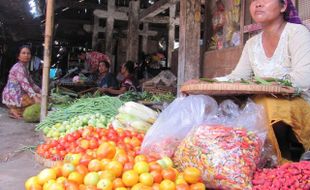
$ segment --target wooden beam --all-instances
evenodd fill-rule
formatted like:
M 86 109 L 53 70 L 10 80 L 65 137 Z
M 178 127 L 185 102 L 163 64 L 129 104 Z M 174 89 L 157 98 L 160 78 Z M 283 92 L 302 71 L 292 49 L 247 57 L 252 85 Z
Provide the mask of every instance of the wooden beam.
M 98 37 L 99 29 L 98 31 L 99 25 L 99 18 L 96 16 L 94 16 L 94 25 L 92 39 L 92 49 L 94 50 L 96 47 L 98 39 Z
M 60 0 L 58 1 L 57 1 L 55 6 L 55 10 L 58 10 L 67 7 L 71 8 L 86 9 L 84 8 L 91 9 L 107 9 L 107 6 L 103 4 L 91 3 L 87 1 L 80 2 L 75 0 Z
M 130 60 L 136 62 L 138 61 L 139 40 L 138 29 L 139 31 L 139 14 L 140 4 L 140 0 L 136 0 L 138 1 L 130 1 L 129 6 L 129 14 L 128 27 L 127 44 L 128 46 L 127 51 L 126 60 Z
M 199 40 L 200 42 L 201 20 L 201 0 L 181 0 L 180 3 L 180 27 L 179 36 L 180 44 L 178 60 L 178 88 L 180 88 L 183 83 L 188 80 L 200 77 L 200 47 Z
M 41 121 L 46 117 L 47 113 L 48 104 L 49 78 L 49 73 L 51 60 L 52 52 L 52 41 L 54 22 L 54 0 L 47 0 L 46 17 L 45 33 L 44 46 L 44 58 L 43 71 L 42 80 L 43 78 L 42 85 L 42 94 L 40 118 Z
M 175 23 L 176 9 L 176 5 L 174 4 L 175 5 L 171 5 L 169 9 L 169 14 L 170 20 L 169 24 L 168 39 L 168 49 L 167 64 L 168 68 L 170 68 L 172 64 L 172 54 L 174 50 L 175 32 Z
M 113 36 L 114 22 L 114 18 L 113 14 L 115 13 L 115 0 L 108 0 L 108 11 L 109 15 L 107 19 L 106 26 L 106 35 L 105 37 L 106 53 L 111 61 L 111 72 L 114 72 L 115 66 L 114 68 L 113 50 Z
M 145 18 L 148 18 L 153 17 L 157 15 L 163 11 L 167 9 L 172 5 L 177 3 L 180 0 L 160 0 L 156 2 L 151 6 L 146 9 L 141 11 L 139 17 L 142 22 Z
M 142 51 L 146 54 L 148 54 L 148 35 L 144 35 L 143 37 L 142 35 Z M 143 23 L 143 32 L 144 32 L 146 33 L 149 29 L 149 24 L 147 23 Z
M 170 22 L 168 16 L 154 16 L 156 17 L 151 17 L 143 19 L 143 22 L 146 23 L 147 23 L 166 24 Z M 115 19 L 115 20 L 119 20 L 128 21 L 128 12 L 122 12 L 121 9 L 116 9 L 115 13 L 113 15 Z M 97 9 L 93 12 L 94 15 L 100 18 L 107 18 L 111 15 L 107 12 L 109 11 Z M 179 25 L 179 18 L 177 17 L 174 22 L 175 22 L 176 25 Z

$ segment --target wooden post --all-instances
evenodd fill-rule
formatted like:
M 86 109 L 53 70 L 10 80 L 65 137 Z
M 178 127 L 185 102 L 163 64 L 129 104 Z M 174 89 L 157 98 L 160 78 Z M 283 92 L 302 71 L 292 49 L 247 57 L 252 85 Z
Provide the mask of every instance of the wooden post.
M 175 5 L 171 5 L 169 9 L 169 24 L 168 41 L 168 50 L 167 63 L 168 68 L 170 68 L 172 64 L 172 54 L 174 50 L 175 32 L 175 23 L 176 9 L 176 5 L 174 4 Z
M 143 23 L 143 32 L 145 32 L 145 35 L 141 34 L 143 35 L 142 38 L 142 51 L 146 54 L 148 54 L 148 37 L 147 33 L 149 29 L 149 23 Z
M 44 60 L 43 71 L 42 80 L 43 78 L 42 85 L 42 91 L 41 110 L 40 117 L 41 121 L 46 117 L 48 108 L 48 100 L 49 80 L 49 75 L 50 65 L 52 53 L 52 38 L 53 34 L 54 18 L 54 0 L 47 0 L 46 17 L 45 29 L 44 54 Z
M 139 40 L 139 33 L 138 35 L 139 27 L 139 15 L 140 1 L 138 0 L 136 1 L 130 1 L 129 6 L 129 16 L 128 27 L 127 44 L 128 46 L 126 58 L 129 60 L 136 62 L 138 61 Z
M 108 0 L 108 13 L 110 13 L 107 19 L 106 26 L 106 41 L 106 53 L 110 59 L 111 61 L 111 72 L 114 72 L 115 68 L 114 64 L 113 51 L 113 37 L 114 19 L 113 14 L 115 10 L 115 0 Z
M 92 49 L 95 50 L 98 40 L 98 36 L 99 30 L 98 31 L 99 25 L 99 17 L 95 16 L 94 17 L 94 24 L 92 38 Z
M 245 11 L 246 7 L 245 4 L 246 4 L 245 0 L 243 0 L 241 1 L 241 5 L 240 9 L 241 7 L 240 22 L 240 44 L 243 45 L 244 45 L 244 33 L 245 17 L 245 13 L 246 9 Z
M 180 44 L 178 62 L 178 92 L 180 87 L 185 81 L 196 78 L 200 78 L 200 47 L 199 40 L 200 42 L 201 20 L 201 0 L 181 0 L 180 3 L 180 27 L 179 34 Z

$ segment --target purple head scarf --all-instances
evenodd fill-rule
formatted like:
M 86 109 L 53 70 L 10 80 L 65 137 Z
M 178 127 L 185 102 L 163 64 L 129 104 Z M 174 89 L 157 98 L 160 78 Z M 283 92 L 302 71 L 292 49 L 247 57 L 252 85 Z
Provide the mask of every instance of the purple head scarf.
M 287 4 L 287 8 L 284 14 L 284 18 L 287 22 L 299 24 L 302 24 L 302 22 L 294 5 L 291 0 L 285 0 L 285 1 Z

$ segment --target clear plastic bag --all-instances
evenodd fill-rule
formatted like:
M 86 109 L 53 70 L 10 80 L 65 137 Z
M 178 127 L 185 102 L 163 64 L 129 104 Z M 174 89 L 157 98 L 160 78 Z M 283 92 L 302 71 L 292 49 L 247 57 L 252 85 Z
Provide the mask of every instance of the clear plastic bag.
M 199 95 L 192 96 L 176 98 L 159 116 L 154 125 L 150 128 L 145 137 L 141 149 L 141 153 L 150 155 L 159 158 L 165 156 L 173 156 L 176 148 L 183 139 L 193 127 L 199 125 L 209 117 L 213 116 L 217 111 L 218 107 L 216 101 L 212 98 L 208 96 Z
M 174 158 L 175 163 L 181 170 L 187 167 L 192 166 L 200 169 L 202 173 L 202 177 L 207 187 L 217 189 L 252 189 L 251 179 L 260 161 L 261 155 L 266 137 L 267 133 L 264 111 L 262 107 L 250 101 L 241 109 L 229 99 L 220 104 L 217 114 L 209 118 L 201 125 L 192 129 L 192 130 L 178 147 L 175 153 Z

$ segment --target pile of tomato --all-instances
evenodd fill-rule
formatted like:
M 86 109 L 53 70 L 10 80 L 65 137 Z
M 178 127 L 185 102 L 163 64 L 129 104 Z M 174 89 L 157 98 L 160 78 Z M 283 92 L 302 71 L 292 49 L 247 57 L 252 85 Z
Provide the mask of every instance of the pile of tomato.
M 143 133 L 139 133 L 126 130 L 119 129 L 115 129 L 111 127 L 107 129 L 105 128 L 101 128 L 87 127 L 83 129 L 78 130 L 63 137 L 57 140 L 50 139 L 44 144 L 39 145 L 36 152 L 40 156 L 46 159 L 54 160 L 63 160 L 65 155 L 69 153 L 85 153 L 94 157 L 96 157 L 96 150 L 102 142 L 111 141 L 117 143 L 117 146 L 124 149 L 130 153 L 135 152 L 136 155 L 140 149 L 141 142 L 143 141 L 144 135 Z
M 181 172 L 172 167 L 167 165 L 163 166 L 157 161 L 143 155 L 132 156 L 127 154 L 125 150 L 116 146 L 114 142 L 108 141 L 105 145 L 106 150 L 101 152 L 96 159 L 80 154 L 70 154 L 66 155 L 64 162 L 55 167 L 42 170 L 39 174 L 28 179 L 25 184 L 26 190 L 36 190 L 40 189 L 49 190 L 113 190 L 126 190 L 130 189 L 135 190 L 205 190 L 205 185 L 201 181 L 201 174 L 198 169 L 190 167 Z
M 107 128 L 109 129 L 88 127 L 72 133 L 58 140 L 50 140 L 46 143 L 38 147 L 37 153 L 42 156 L 49 159 L 63 159 L 55 167 L 42 170 L 39 174 L 28 179 L 25 183 L 26 190 L 113 190 L 126 190 L 130 189 L 135 190 L 204 190 L 205 186 L 201 181 L 201 174 L 199 170 L 195 168 L 187 168 L 181 173 L 173 167 L 173 163 L 171 159 L 167 157 L 160 160 L 154 158 L 139 154 L 140 147 L 144 134 L 119 129 Z

